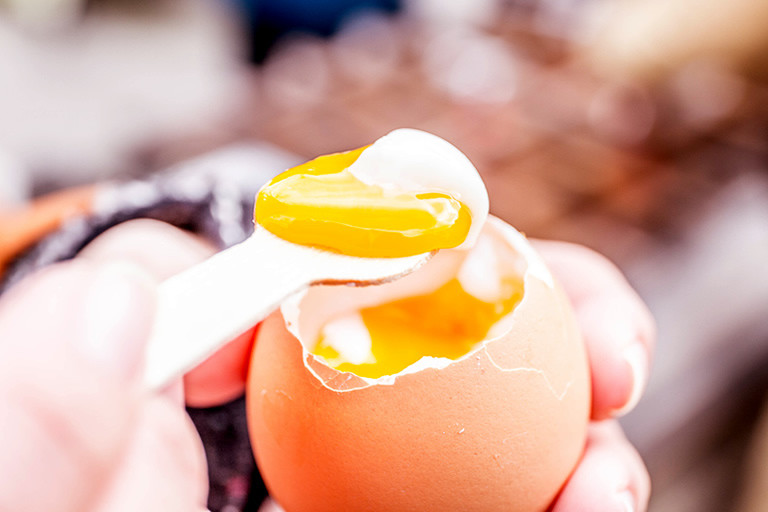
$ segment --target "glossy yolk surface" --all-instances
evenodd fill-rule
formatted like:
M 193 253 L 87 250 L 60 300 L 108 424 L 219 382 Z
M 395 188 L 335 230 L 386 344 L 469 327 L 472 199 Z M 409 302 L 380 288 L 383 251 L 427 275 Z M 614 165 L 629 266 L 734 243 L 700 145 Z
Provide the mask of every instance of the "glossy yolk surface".
M 260 191 L 256 199 L 255 216 L 257 223 L 279 237 L 294 243 L 321 247 L 352 256 L 373 257 L 400 257 L 416 255 L 438 249 L 455 247 L 465 241 L 472 220 L 468 208 L 449 195 L 440 193 L 417 193 L 365 184 L 347 170 L 365 148 L 348 152 L 323 156 L 289 170 L 275 178 Z
M 523 285 L 520 279 L 507 279 L 502 283 L 503 299 L 492 303 L 482 301 L 464 291 L 459 281 L 454 279 L 431 294 L 407 298 L 377 306 L 360 310 L 363 321 L 371 337 L 371 351 L 364 364 L 353 364 L 346 360 L 321 335 L 312 353 L 324 358 L 329 365 L 341 371 L 350 372 L 363 377 L 376 378 L 397 373 L 426 356 L 456 359 L 468 353 L 484 339 L 493 325 L 513 310 L 523 297 Z

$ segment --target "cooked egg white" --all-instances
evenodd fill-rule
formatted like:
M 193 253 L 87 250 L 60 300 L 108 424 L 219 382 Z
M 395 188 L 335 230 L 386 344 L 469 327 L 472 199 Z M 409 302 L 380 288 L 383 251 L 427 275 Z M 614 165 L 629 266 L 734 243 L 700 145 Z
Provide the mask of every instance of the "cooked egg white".
M 465 249 L 474 245 L 488 216 L 489 210 L 489 200 L 486 188 L 477 170 L 467 157 L 457 148 L 442 138 L 424 131 L 404 128 L 395 130 L 377 140 L 362 152 L 356 161 L 349 167 L 349 171 L 358 179 L 366 184 L 399 190 L 433 192 L 439 192 L 449 195 L 464 204 L 470 211 L 472 218 L 470 230 L 464 242 L 456 248 Z

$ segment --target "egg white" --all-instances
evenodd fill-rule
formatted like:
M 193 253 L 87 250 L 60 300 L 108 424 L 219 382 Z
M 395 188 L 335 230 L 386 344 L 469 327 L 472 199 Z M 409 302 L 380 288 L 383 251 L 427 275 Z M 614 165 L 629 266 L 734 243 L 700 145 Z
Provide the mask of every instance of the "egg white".
M 458 248 L 467 249 L 474 245 L 488 216 L 489 210 L 489 201 L 486 188 L 475 167 L 461 151 L 451 144 L 438 136 L 417 129 L 397 129 L 379 139 L 361 153 L 357 160 L 349 167 L 349 171 L 358 179 L 366 184 L 401 190 L 420 192 L 435 192 L 447 194 L 460 201 L 468 208 L 472 218 L 470 230 L 465 240 Z

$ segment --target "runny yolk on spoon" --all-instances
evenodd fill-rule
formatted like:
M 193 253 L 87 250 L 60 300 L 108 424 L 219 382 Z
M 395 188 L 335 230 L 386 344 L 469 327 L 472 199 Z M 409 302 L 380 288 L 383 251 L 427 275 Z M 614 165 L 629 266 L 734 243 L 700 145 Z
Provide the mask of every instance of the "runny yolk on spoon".
M 333 346 L 333 341 L 326 338 L 323 328 L 312 351 L 315 355 L 322 356 L 331 367 L 363 377 L 377 378 L 398 373 L 425 356 L 440 357 L 455 360 L 467 354 L 486 338 L 492 326 L 512 311 L 523 297 L 523 281 L 518 278 L 506 278 L 502 280 L 500 298 L 492 302 L 486 302 L 471 295 L 464 290 L 459 280 L 454 278 L 437 290 L 429 294 L 411 297 L 359 310 L 360 315 L 370 338 L 370 348 L 363 362 L 351 362 Z
M 472 219 L 468 208 L 450 195 L 436 192 L 415 192 L 363 183 L 348 170 L 366 147 L 351 151 L 323 156 L 291 169 L 277 176 L 260 191 L 256 199 L 255 216 L 257 223 L 280 238 L 297 244 L 326 248 L 346 255 L 365 257 L 404 257 L 457 246 L 463 243 L 469 231 Z

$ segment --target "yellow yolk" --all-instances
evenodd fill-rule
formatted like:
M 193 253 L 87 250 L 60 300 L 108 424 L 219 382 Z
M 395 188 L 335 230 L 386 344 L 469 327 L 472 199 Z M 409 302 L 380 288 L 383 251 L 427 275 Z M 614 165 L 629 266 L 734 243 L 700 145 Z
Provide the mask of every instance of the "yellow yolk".
M 471 216 L 467 207 L 448 194 L 401 191 L 365 184 L 347 170 L 357 159 L 364 149 L 323 156 L 289 170 L 276 177 L 259 192 L 256 200 L 255 219 L 258 224 L 279 237 L 297 244 L 321 247 L 352 256 L 373 257 L 404 257 L 460 245 L 465 240 L 471 224 Z
M 350 372 L 362 377 L 375 378 L 398 373 L 425 356 L 457 359 L 471 351 L 479 342 L 483 341 L 493 325 L 513 310 L 523 297 L 523 285 L 520 279 L 507 279 L 502 282 L 503 299 L 490 303 L 476 298 L 465 291 L 457 279 L 453 279 L 431 294 L 412 297 L 360 310 L 363 321 L 370 335 L 372 344 L 370 353 L 363 364 L 354 364 L 344 359 L 321 335 L 313 351 L 315 355 L 322 356 L 329 365 L 341 371 Z

